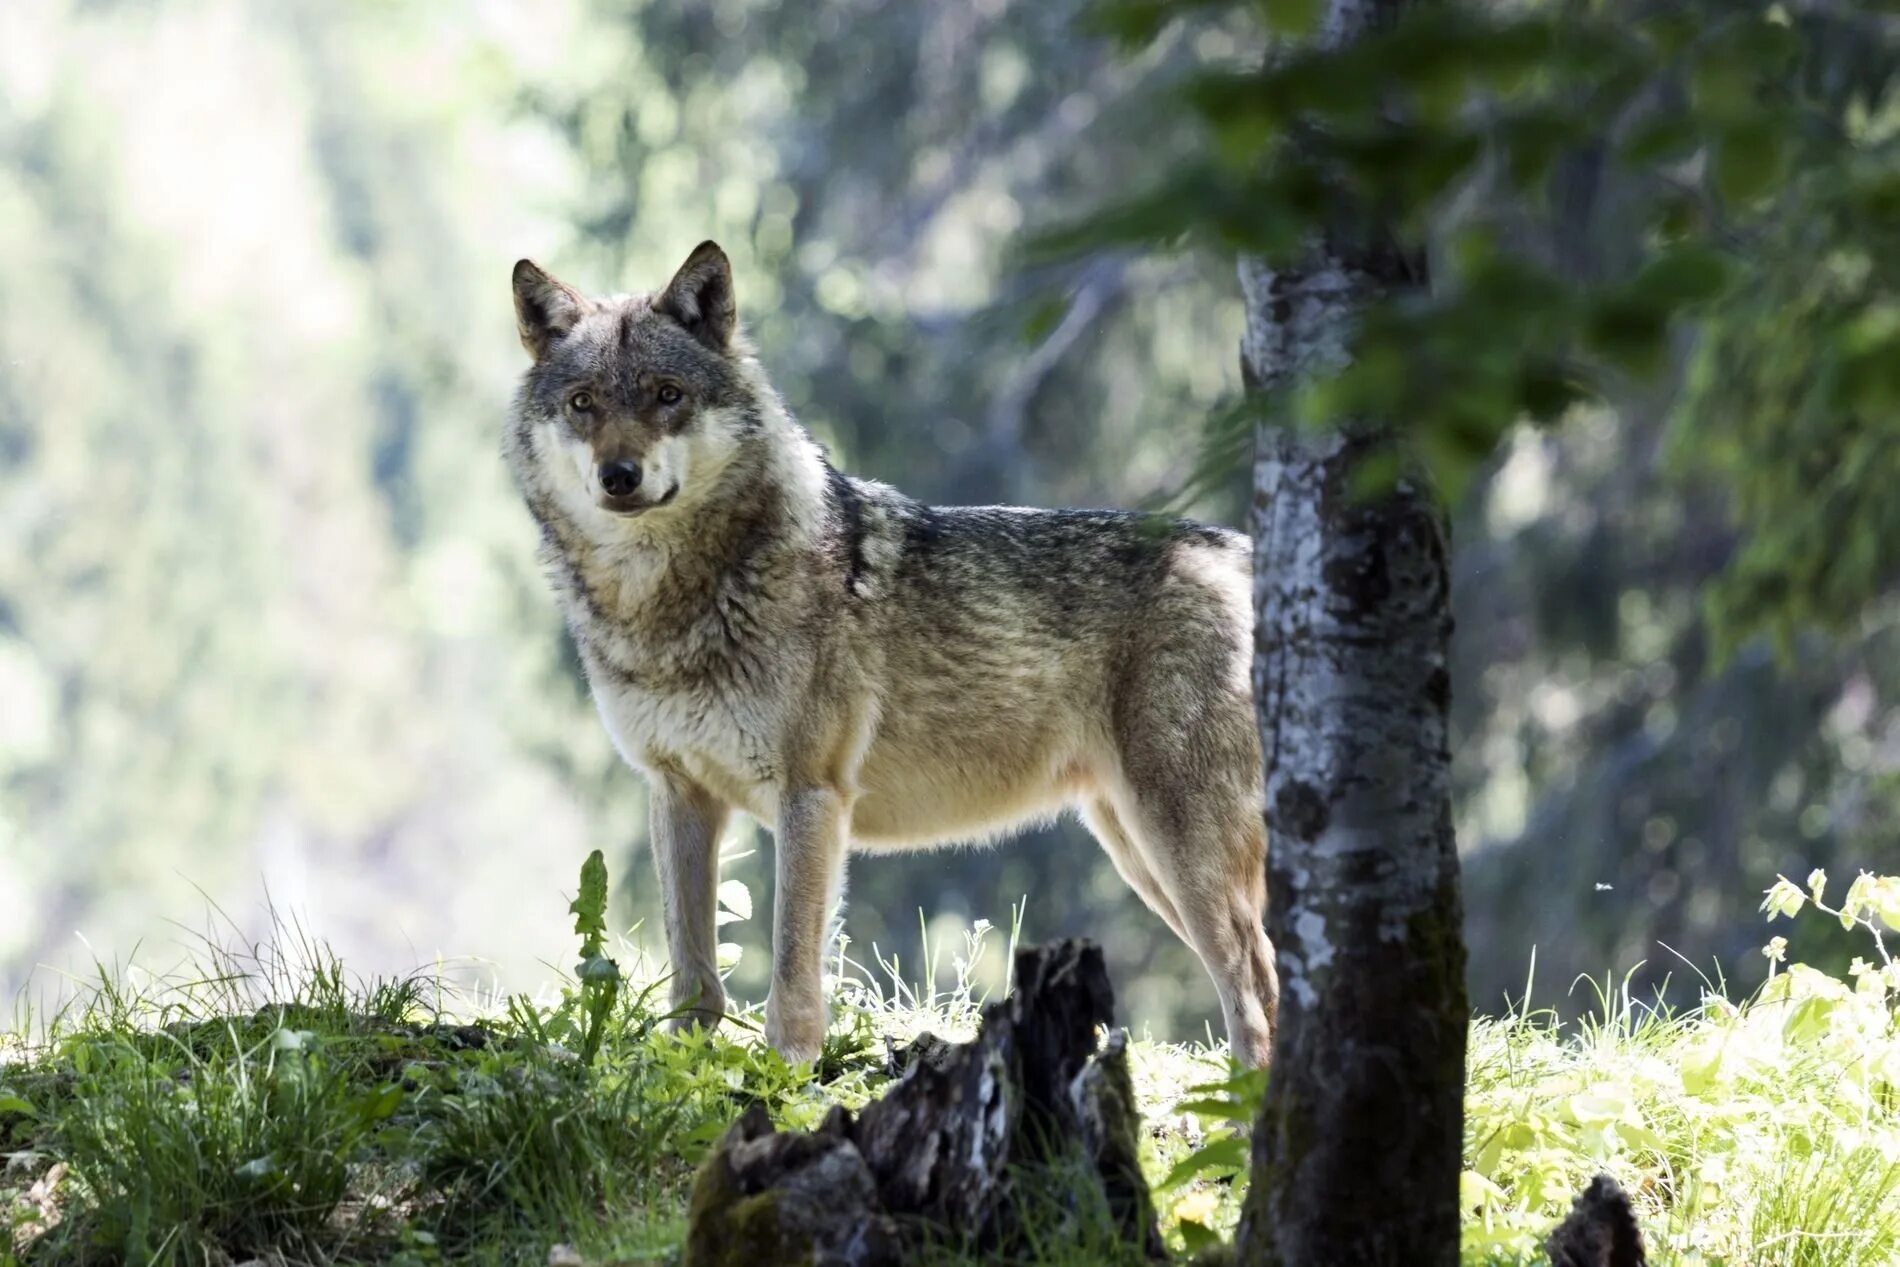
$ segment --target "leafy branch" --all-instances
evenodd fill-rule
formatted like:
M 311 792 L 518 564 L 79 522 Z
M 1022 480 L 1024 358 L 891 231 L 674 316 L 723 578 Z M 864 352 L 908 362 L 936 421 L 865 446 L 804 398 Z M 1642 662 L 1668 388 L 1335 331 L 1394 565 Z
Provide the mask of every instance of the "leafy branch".
M 1811 871 L 1805 891 L 1783 875 L 1765 894 L 1761 907 L 1770 922 L 1782 915 L 1792 919 L 1805 905 L 1837 919 L 1844 929 L 1864 928 L 1872 938 L 1882 966 L 1879 974 L 1889 989 L 1900 991 L 1900 969 L 1885 943 L 1882 924 L 1889 930 L 1900 930 L 1900 876 L 1879 876 L 1863 871 L 1853 880 L 1839 906 L 1829 906 L 1823 898 L 1828 878 L 1822 869 Z M 1772 966 L 1785 962 L 1787 939 L 1777 936 L 1763 949 Z M 1861 978 L 1874 969 L 1857 958 L 1853 975 Z

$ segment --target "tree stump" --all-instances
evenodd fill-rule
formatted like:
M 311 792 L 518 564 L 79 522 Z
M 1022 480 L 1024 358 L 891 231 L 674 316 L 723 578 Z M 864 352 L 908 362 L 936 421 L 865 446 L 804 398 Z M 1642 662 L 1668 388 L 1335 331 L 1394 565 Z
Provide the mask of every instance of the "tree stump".
M 754 1106 L 728 1131 L 695 1180 L 685 1267 L 757 1267 L 762 1262 L 823 1264 L 827 1267 L 895 1267 L 923 1240 L 969 1242 L 980 1248 L 1007 1246 L 1017 1238 L 1022 1207 L 1011 1188 L 1029 1168 L 1058 1163 L 1098 1191 L 1075 1193 L 1077 1202 L 1099 1197 L 1127 1241 L 1158 1261 L 1164 1252 L 1135 1148 L 1139 1126 L 1121 1033 L 1098 1049 L 1096 1029 L 1112 1019 L 1112 993 L 1099 947 L 1081 940 L 1019 950 L 1010 997 L 985 1009 L 977 1038 L 965 1044 L 919 1041 L 895 1086 L 855 1116 L 837 1107 L 812 1134 L 774 1132 L 762 1107 Z
M 1571 1212 L 1546 1241 L 1546 1249 L 1553 1267 L 1646 1267 L 1647 1261 L 1642 1238 L 1627 1196 L 1613 1179 L 1600 1173 L 1574 1201 Z

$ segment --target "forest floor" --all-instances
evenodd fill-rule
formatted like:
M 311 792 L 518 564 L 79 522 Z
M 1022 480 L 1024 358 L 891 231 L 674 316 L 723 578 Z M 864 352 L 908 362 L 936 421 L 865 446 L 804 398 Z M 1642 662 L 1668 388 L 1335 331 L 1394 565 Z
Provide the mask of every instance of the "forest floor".
M 195 969 L 163 978 L 106 973 L 57 1017 L 23 1017 L 0 1043 L 0 1230 L 0 1262 L 429 1262 L 502 1260 L 539 1264 L 678 1261 L 693 1167 L 746 1104 L 762 1101 L 781 1126 L 813 1127 L 834 1102 L 856 1107 L 880 1092 L 895 1049 L 926 1030 L 954 1038 L 973 1033 L 981 1001 L 962 966 L 957 988 L 930 993 L 846 970 L 824 1054 L 814 1068 L 790 1068 L 758 1040 L 756 1009 L 711 1034 L 665 1032 L 655 982 L 590 987 L 586 970 L 557 997 L 474 1000 L 452 996 L 431 976 L 356 982 L 321 945 L 292 934 L 241 954 L 207 943 Z M 1632 1195 L 1656 1264 L 1892 1264 L 1900 1261 L 1900 969 L 1887 962 L 1882 956 L 1844 980 L 1789 964 L 1752 1000 L 1729 1002 L 1713 986 L 1697 1011 L 1654 1011 L 1605 981 L 1592 1020 L 1565 1026 L 1536 1012 L 1475 1021 L 1471 1035 L 1464 1193 L 1467 1263 L 1541 1262 L 1540 1241 L 1595 1172 L 1609 1172 Z M 1143 1159 L 1171 1251 L 1216 1262 L 1233 1230 L 1246 1181 L 1244 1129 L 1265 1083 L 1261 1075 L 1235 1077 L 1219 1050 L 1135 1040 L 1129 1050 L 1145 1131 Z M 1103 1228 L 1070 1220 L 1062 1236 L 1025 1251 L 1024 1263 L 1139 1262 Z M 1900 883 L 1868 879 L 1844 906 L 1873 933 L 1877 898 L 1900 898 Z M 1784 884 L 1770 902 L 1842 913 Z M 949 1243 L 928 1255 L 947 1264 L 978 1260 Z M 974 962 L 988 927 L 978 925 L 957 962 Z

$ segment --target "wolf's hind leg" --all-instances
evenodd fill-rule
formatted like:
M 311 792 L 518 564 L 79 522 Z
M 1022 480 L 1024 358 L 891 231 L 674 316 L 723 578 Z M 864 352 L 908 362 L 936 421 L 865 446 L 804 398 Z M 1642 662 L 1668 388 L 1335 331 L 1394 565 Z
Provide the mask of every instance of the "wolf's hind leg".
M 1248 795 L 1186 795 L 1177 785 L 1169 790 L 1132 788 L 1120 816 L 1135 825 L 1131 833 L 1147 865 L 1176 911 L 1183 940 L 1198 953 L 1215 984 L 1234 1057 L 1249 1068 L 1264 1065 L 1270 1053 L 1279 991 L 1274 953 L 1263 927 L 1265 899 L 1265 835 L 1263 822 Z
M 695 1024 L 716 1025 L 724 1014 L 725 1000 L 716 962 L 716 899 L 719 838 L 727 816 L 727 807 L 702 788 L 683 777 L 665 774 L 653 779 L 650 796 L 650 839 L 660 885 L 672 972 L 670 983 L 671 1010 L 679 1013 L 670 1024 L 676 1030 Z
M 1109 856 L 1117 871 L 1149 908 L 1162 918 L 1182 941 L 1191 944 L 1173 903 L 1144 858 L 1143 851 L 1106 797 L 1098 797 L 1081 806 L 1080 813 L 1084 823 Z

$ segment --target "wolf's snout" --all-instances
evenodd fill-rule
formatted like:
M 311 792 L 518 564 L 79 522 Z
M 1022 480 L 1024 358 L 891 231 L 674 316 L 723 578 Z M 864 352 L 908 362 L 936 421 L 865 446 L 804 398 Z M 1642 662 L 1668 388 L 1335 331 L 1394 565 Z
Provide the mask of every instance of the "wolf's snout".
M 600 464 L 598 475 L 602 489 L 608 496 L 616 498 L 630 496 L 638 490 L 642 476 L 642 470 L 638 463 L 630 460 L 621 460 Z

